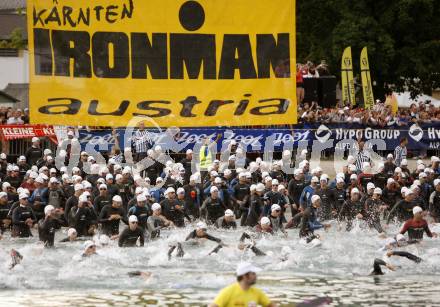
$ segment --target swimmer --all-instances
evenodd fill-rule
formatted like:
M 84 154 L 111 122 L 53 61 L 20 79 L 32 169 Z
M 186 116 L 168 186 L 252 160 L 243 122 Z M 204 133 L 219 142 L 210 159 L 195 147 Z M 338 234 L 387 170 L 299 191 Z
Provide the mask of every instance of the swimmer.
M 318 221 L 317 216 L 317 211 L 320 207 L 321 203 L 321 198 L 317 195 L 313 195 L 311 198 L 311 206 L 306 208 L 303 212 L 301 219 L 300 226 L 300 233 L 299 231 L 300 238 L 306 238 L 306 242 L 309 243 L 315 239 L 320 237 L 314 234 L 314 231 L 322 228 L 327 229 L 332 226 L 329 224 L 322 224 Z
M 197 243 L 201 240 L 208 240 L 213 241 L 218 243 L 217 247 L 212 251 L 208 254 L 210 255 L 214 253 L 216 253 L 226 244 L 222 243 L 221 239 L 214 237 L 207 233 L 207 227 L 206 223 L 202 222 L 198 222 L 196 226 L 196 229 L 191 232 L 186 238 L 185 241 L 189 241 L 192 240 L 192 241 Z M 173 251 L 177 248 L 178 252 L 177 257 L 183 257 L 184 253 L 181 243 L 179 243 L 176 245 L 171 246 L 170 251 L 169 249 L 168 256 L 170 260 Z
M 60 229 L 64 222 L 60 218 L 60 210 L 56 209 L 51 205 L 47 205 L 44 209 L 45 218 L 40 220 L 38 223 L 39 240 L 43 242 L 45 247 L 54 247 L 55 230 Z
M 11 264 L 9 268 L 10 270 L 14 268 L 16 265 L 20 264 L 23 258 L 23 257 L 17 250 L 13 249 L 12 248 L 10 253 L 11 259 Z
M 237 227 L 236 221 L 235 220 L 235 216 L 233 211 L 229 209 L 227 209 L 222 217 L 218 218 L 214 225 L 218 228 L 229 229 L 236 229 Z
M 430 231 L 427 221 L 423 217 L 423 208 L 417 206 L 412 209 L 413 214 L 413 218 L 408 220 L 404 223 L 403 227 L 399 233 L 403 235 L 408 232 L 409 241 L 419 241 L 423 240 L 424 231 L 428 235 L 426 236 L 433 238 L 437 238 L 437 233 Z
M 96 248 L 96 246 L 94 242 L 90 240 L 87 240 L 84 244 L 84 250 L 81 256 L 82 258 L 86 258 L 95 255 L 97 255 Z
M 139 246 L 144 246 L 144 230 L 139 226 L 138 225 L 138 219 L 136 215 L 133 215 L 129 216 L 129 226 L 124 229 L 121 234 L 120 234 L 118 243 L 119 247 L 136 247 L 137 240 L 139 239 Z
M 67 232 L 67 237 L 59 241 L 62 243 L 67 242 L 73 242 L 77 240 L 78 236 L 77 237 L 77 232 L 75 228 L 69 228 Z
M 244 232 L 240 238 L 238 246 L 239 251 L 240 250 L 246 250 L 250 249 L 256 256 L 266 256 L 266 254 L 255 246 L 256 244 L 254 240 L 248 233 Z M 245 243 L 246 239 L 252 240 L 251 241 L 251 243 Z

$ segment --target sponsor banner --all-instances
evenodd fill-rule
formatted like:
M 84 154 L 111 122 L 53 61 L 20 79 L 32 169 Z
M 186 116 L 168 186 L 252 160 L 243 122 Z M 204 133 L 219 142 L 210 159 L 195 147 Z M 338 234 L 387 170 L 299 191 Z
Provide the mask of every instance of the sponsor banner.
M 339 146 L 348 146 L 338 142 L 345 140 L 356 140 L 361 138 L 367 141 L 376 139 L 385 141 L 387 151 L 393 151 L 399 144 L 400 138 L 407 137 L 409 141 L 408 150 L 440 149 L 440 123 L 419 126 L 415 124 L 408 127 L 394 127 L 378 128 L 366 127 L 360 124 L 296 125 L 291 128 L 279 129 L 253 129 L 231 128 L 181 128 L 178 134 L 172 135 L 167 131 L 150 130 L 155 144 L 160 145 L 166 150 L 170 149 L 175 152 L 187 149 L 192 149 L 208 137 L 214 140 L 219 133 L 221 137 L 218 142 L 218 152 L 224 150 L 228 143 L 233 140 L 246 146 L 247 151 L 263 152 L 265 148 L 269 151 L 281 151 L 285 149 L 297 148 L 302 141 L 310 148 L 314 143 L 325 143 L 331 139 L 335 148 Z M 115 145 L 115 137 L 110 130 L 79 130 L 79 139 L 83 150 L 88 146 L 98 151 L 108 151 Z M 116 130 L 119 148 L 131 147 L 131 136 L 135 130 L 127 131 L 121 128 Z
M 165 150 L 171 150 L 175 152 L 188 149 L 192 149 L 198 145 L 202 144 L 203 140 L 207 137 L 213 140 L 220 134 L 221 136 L 218 141 L 218 151 L 220 151 L 233 140 L 247 147 L 247 151 L 264 151 L 265 146 L 273 146 L 275 150 L 281 150 L 285 145 L 295 149 L 300 141 L 309 141 L 312 137 L 310 131 L 305 129 L 256 129 L 226 128 L 219 129 L 209 128 L 200 129 L 182 128 L 177 134 L 171 135 L 167 132 L 158 132 L 157 129 L 150 131 L 155 145 L 159 145 Z M 125 129 L 116 129 L 117 138 L 112 134 L 112 130 L 86 130 L 84 129 L 79 131 L 79 139 L 82 150 L 94 148 L 97 151 L 108 151 L 114 146 L 116 141 L 121 149 L 132 146 L 131 137 L 135 130 L 127 132 Z
M 344 51 L 342 56 L 341 65 L 341 69 L 342 91 L 342 97 L 344 104 L 355 105 L 356 103 L 355 96 L 355 92 L 353 72 L 353 65 L 351 47 L 347 47 Z
M 95 126 L 135 126 L 138 120 L 144 120 L 148 127 L 161 126 L 195 127 L 292 124 L 296 122 L 295 49 L 295 0 L 185 1 L 179 0 L 28 0 L 27 11 L 30 60 L 30 80 L 31 122 L 38 124 L 49 122 L 56 125 Z
M 1 125 L 0 127 L 1 135 L 4 140 L 8 140 L 28 138 L 37 137 L 43 137 L 56 138 L 54 130 L 52 126 L 38 125 Z
M 367 47 L 363 47 L 360 58 L 361 73 L 362 85 L 364 101 L 364 105 L 366 109 L 370 109 L 373 107 L 374 103 L 374 98 L 370 73 L 370 68 L 369 64 Z

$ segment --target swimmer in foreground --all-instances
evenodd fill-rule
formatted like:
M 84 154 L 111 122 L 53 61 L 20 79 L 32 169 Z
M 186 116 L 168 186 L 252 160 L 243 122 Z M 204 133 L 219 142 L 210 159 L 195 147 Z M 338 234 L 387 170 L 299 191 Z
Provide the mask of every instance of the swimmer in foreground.
M 396 266 L 393 265 L 388 263 L 381 259 L 375 258 L 373 266 L 373 271 L 369 274 L 372 275 L 384 275 L 383 270 L 382 272 L 381 266 L 386 266 L 389 270 L 394 271 L 396 270 Z M 402 251 L 388 251 L 386 255 L 389 257 L 394 256 L 404 257 L 416 263 L 421 263 L 422 259 L 410 253 Z
M 412 209 L 413 214 L 413 218 L 408 220 L 404 223 L 403 227 L 399 233 L 403 235 L 408 232 L 409 241 L 416 241 L 418 242 L 424 239 L 423 238 L 424 232 L 426 232 L 427 236 L 432 238 L 432 237 L 436 238 L 437 236 L 436 232 L 431 232 L 425 219 L 423 219 L 423 208 L 417 206 Z
M 249 263 L 244 262 L 239 264 L 236 270 L 237 282 L 221 290 L 221 291 L 215 299 L 214 302 L 209 305 L 209 307 L 241 306 L 256 306 L 258 305 L 266 307 L 273 307 L 275 306 L 263 291 L 252 286 L 257 283 L 257 275 L 255 274 L 262 270 Z

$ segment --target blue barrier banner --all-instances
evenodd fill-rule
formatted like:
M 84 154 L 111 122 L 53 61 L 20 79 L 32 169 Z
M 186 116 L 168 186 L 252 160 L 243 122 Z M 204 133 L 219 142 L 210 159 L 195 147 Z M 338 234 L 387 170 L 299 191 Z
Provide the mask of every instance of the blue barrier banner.
M 233 140 L 245 146 L 247 151 L 263 151 L 267 145 L 275 151 L 297 148 L 301 142 L 310 147 L 317 142 L 325 143 L 333 140 L 333 146 L 339 146 L 338 143 L 345 140 L 365 139 L 366 141 L 376 139 L 385 141 L 386 150 L 394 150 L 399 144 L 400 138 L 407 137 L 409 141 L 407 149 L 412 150 L 436 149 L 440 148 L 440 123 L 420 125 L 414 124 L 410 126 L 377 128 L 356 124 L 307 124 L 281 128 L 254 128 L 250 129 L 229 127 L 223 128 L 182 128 L 176 133 L 169 130 L 156 128 L 150 131 L 155 145 L 159 145 L 165 150 L 170 149 L 175 152 L 193 148 L 199 144 L 207 137 L 214 140 L 220 133 L 220 137 L 217 143 L 218 151 L 222 151 Z M 116 141 L 111 129 L 91 130 L 82 129 L 78 131 L 82 150 L 93 147 L 97 151 L 105 152 L 111 150 Z M 123 128 L 117 128 L 115 133 L 120 148 L 131 147 L 132 136 L 136 130 L 127 130 Z

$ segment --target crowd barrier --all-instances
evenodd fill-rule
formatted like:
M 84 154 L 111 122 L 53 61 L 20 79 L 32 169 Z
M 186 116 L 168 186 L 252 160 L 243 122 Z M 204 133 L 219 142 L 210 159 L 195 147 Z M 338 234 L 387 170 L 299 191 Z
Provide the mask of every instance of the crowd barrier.
M 256 127 L 181 128 L 176 135 L 175 129 L 149 129 L 155 145 L 161 145 L 164 150 L 171 148 L 173 152 L 183 152 L 187 149 L 196 149 L 206 137 L 214 139 L 219 135 L 218 146 L 218 152 L 224 151 L 230 141 L 235 140 L 246 146 L 247 152 L 257 154 L 265 151 L 279 153 L 286 149 L 296 152 L 297 148 L 307 146 L 309 150 L 315 145 L 326 144 L 327 149 L 322 152 L 323 157 L 330 158 L 336 147 L 344 150 L 346 140 L 363 139 L 367 141 L 372 140 L 384 140 L 385 148 L 374 147 L 378 153 L 384 156 L 395 149 L 399 144 L 400 139 L 404 137 L 408 138 L 408 150 L 416 155 L 428 152 L 434 155 L 438 155 L 440 151 L 440 123 L 432 123 L 399 127 L 394 126 L 379 128 L 366 126 L 359 124 L 302 124 L 286 126 Z M 2 151 L 12 156 L 23 155 L 31 144 L 31 137 L 38 136 L 43 141 L 43 147 L 55 150 L 57 141 L 55 130 L 52 126 L 30 125 L 0 125 Z M 104 153 L 110 151 L 116 142 L 115 135 L 120 148 L 130 147 L 132 145 L 131 138 L 136 129 L 116 128 L 114 134 L 111 128 L 101 128 L 97 129 L 80 129 L 76 132 L 83 151 L 98 151 Z

